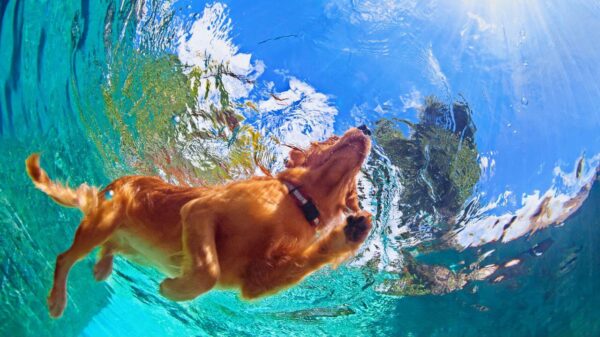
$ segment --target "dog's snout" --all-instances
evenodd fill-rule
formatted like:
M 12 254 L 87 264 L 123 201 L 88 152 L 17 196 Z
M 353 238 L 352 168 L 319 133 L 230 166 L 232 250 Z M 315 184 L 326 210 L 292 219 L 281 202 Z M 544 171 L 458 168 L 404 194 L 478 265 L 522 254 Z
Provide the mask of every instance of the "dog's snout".
M 370 136 L 372 134 L 370 129 L 364 124 L 357 127 L 357 128 L 362 131 L 365 135 Z

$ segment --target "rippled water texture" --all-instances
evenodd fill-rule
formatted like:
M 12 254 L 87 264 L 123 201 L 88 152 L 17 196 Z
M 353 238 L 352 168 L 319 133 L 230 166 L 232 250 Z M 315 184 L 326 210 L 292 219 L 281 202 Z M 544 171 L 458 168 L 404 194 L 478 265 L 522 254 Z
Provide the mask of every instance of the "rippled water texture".
M 596 1 L 467 1 L 321 0 L 282 4 L 270 1 L 54 1 L 0 0 L 0 131 L 2 155 L 0 174 L 0 336 L 326 335 L 479 336 L 587 336 L 600 335 L 600 217 L 597 175 L 600 159 L 600 86 L 600 7 Z M 85 181 L 99 187 L 126 173 L 157 175 L 179 185 L 206 185 L 282 170 L 289 146 L 301 147 L 363 123 L 370 125 L 375 146 L 358 179 L 361 206 L 375 215 L 374 229 L 356 256 L 337 269 L 321 269 L 294 288 L 256 302 L 241 301 L 235 292 L 215 290 L 187 304 L 165 301 L 156 291 L 163 275 L 119 258 L 109 281 L 96 284 L 91 273 L 94 255 L 76 265 L 69 278 L 69 304 L 62 319 L 50 320 L 45 303 L 56 256 L 70 245 L 80 214 L 53 204 L 28 181 L 23 164 L 28 154 L 39 151 L 50 175 L 75 186 Z

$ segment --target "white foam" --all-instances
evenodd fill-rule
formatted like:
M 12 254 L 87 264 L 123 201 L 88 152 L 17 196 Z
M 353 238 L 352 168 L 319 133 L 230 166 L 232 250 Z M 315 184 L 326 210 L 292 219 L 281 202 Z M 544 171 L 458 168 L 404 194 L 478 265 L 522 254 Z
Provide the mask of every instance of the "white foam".
M 478 215 L 457 230 L 453 239 L 454 243 L 461 247 L 479 246 L 491 242 L 500 240 L 507 242 L 552 225 L 559 225 L 579 208 L 586 199 L 592 184 L 596 178 L 596 169 L 600 161 L 600 154 L 590 158 L 588 168 L 577 177 L 576 167 L 572 172 L 566 173 L 559 167 L 554 168 L 555 176 L 553 186 L 543 193 L 537 190 L 530 194 L 523 194 L 521 200 L 521 207 L 513 212 L 507 212 L 501 215 L 484 215 L 500 205 L 504 199 L 504 206 L 512 193 L 503 193 L 497 200 L 486 205 L 479 210 Z
M 338 112 L 336 108 L 330 104 L 328 96 L 315 90 L 312 86 L 294 77 L 289 77 L 289 89 L 282 92 L 271 93 L 268 98 L 257 103 L 261 116 L 261 121 L 270 128 L 275 128 L 270 130 L 284 143 L 304 147 L 308 145 L 311 141 L 324 140 L 333 134 L 335 117 Z M 290 149 L 281 149 L 286 153 Z
M 254 88 L 253 81 L 245 81 L 239 78 L 255 79 L 264 72 L 265 66 L 261 61 L 251 62 L 252 55 L 248 53 L 241 53 L 230 37 L 232 28 L 231 20 L 228 16 L 227 5 L 217 2 L 204 8 L 202 16 L 193 23 L 188 32 L 180 27 L 177 48 L 177 55 L 181 62 L 186 65 L 198 68 L 205 72 L 210 66 L 223 65 L 227 67 L 227 74 L 222 75 L 223 85 L 228 94 L 230 99 L 235 100 L 247 97 Z M 216 87 L 215 78 L 207 74 L 202 80 L 199 91 L 199 102 L 201 106 L 215 105 L 220 106 L 220 94 Z M 209 93 L 206 102 L 202 101 L 208 85 Z
M 401 101 L 403 105 L 403 111 L 406 111 L 405 112 L 409 109 L 415 109 L 420 110 L 423 106 L 423 97 L 420 91 L 417 90 L 413 88 L 409 94 L 400 97 Z
M 439 61 L 434 54 L 432 46 L 428 46 L 430 47 L 426 50 L 426 57 L 428 65 L 428 69 L 430 80 L 433 84 L 437 86 L 447 94 L 450 95 L 450 86 L 447 78 L 441 68 Z

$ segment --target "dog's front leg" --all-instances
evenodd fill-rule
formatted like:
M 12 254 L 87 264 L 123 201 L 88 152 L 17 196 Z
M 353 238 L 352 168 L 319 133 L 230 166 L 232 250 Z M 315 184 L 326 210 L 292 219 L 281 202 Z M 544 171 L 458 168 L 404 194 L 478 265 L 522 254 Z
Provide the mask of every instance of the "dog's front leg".
M 216 283 L 220 275 L 220 268 L 215 243 L 215 224 L 214 213 L 206 203 L 199 199 L 191 201 L 181 209 L 183 259 L 179 277 L 165 279 L 160 285 L 160 293 L 167 298 L 176 301 L 191 300 L 212 288 Z
M 371 215 L 365 211 L 360 211 L 348 217 L 344 227 L 335 229 L 326 237 L 313 244 L 298 254 L 282 255 L 277 261 L 266 261 L 262 264 L 252 267 L 242 287 L 242 296 L 250 299 L 274 293 L 281 289 L 286 288 L 300 281 L 306 276 L 326 264 L 345 258 L 355 251 L 365 240 L 371 228 Z

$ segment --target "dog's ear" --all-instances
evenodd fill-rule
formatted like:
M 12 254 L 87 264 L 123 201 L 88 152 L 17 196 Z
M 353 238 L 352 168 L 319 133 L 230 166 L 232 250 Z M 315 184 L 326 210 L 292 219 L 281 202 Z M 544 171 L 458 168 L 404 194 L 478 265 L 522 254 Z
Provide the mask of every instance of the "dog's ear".
M 289 157 L 285 163 L 285 166 L 288 168 L 300 167 L 304 164 L 306 160 L 306 156 L 303 152 L 298 149 L 293 149 L 292 148 L 289 154 Z

